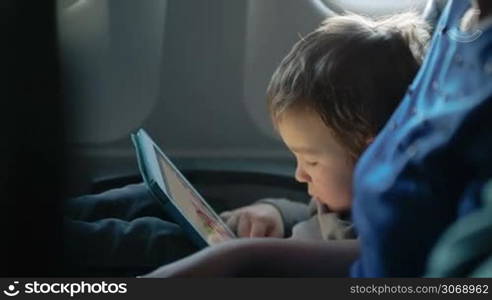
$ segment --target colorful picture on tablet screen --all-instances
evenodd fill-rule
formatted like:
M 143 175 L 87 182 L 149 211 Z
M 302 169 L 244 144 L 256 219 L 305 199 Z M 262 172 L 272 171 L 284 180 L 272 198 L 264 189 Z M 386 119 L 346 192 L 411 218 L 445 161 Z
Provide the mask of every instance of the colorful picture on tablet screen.
M 206 240 L 211 244 L 215 244 L 230 239 L 234 237 L 226 227 L 226 225 L 218 220 L 219 217 L 215 214 L 201 198 L 179 175 L 173 166 L 156 150 L 156 153 L 159 160 L 161 170 L 166 186 L 167 192 L 171 199 L 170 199 L 185 217 Z

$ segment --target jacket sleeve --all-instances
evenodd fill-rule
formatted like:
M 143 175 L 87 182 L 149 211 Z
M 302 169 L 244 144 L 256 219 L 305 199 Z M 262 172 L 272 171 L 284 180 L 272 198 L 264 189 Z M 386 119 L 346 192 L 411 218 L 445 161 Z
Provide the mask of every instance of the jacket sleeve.
M 271 205 L 275 207 L 280 213 L 283 221 L 284 227 L 285 236 L 287 237 L 291 235 L 292 229 L 294 225 L 300 222 L 308 219 L 310 215 L 309 209 L 307 204 L 298 202 L 283 198 L 265 198 L 257 201 L 257 203 L 266 203 Z

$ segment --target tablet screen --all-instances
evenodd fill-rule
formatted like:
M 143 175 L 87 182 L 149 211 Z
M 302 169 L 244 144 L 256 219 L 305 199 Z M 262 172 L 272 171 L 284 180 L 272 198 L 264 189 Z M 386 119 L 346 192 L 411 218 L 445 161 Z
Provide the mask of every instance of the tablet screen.
M 175 169 L 160 153 L 157 149 L 154 149 L 159 161 L 160 169 L 167 189 L 167 193 L 170 199 L 186 218 L 195 228 L 210 244 L 214 244 L 234 238 L 233 234 L 229 231 L 224 223 L 218 220 L 219 218 L 188 183 L 187 183 Z

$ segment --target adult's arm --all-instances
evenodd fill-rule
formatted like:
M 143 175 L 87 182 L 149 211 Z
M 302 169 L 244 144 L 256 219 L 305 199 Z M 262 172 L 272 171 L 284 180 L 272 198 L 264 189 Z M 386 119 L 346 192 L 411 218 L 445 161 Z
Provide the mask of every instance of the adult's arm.
M 226 242 L 203 250 L 176 262 L 162 267 L 142 277 L 211 277 L 246 276 L 259 277 L 263 276 L 278 277 L 343 277 L 348 276 L 350 266 L 359 254 L 359 244 L 357 240 L 317 241 L 301 241 L 286 239 L 262 238 L 260 239 L 242 239 Z

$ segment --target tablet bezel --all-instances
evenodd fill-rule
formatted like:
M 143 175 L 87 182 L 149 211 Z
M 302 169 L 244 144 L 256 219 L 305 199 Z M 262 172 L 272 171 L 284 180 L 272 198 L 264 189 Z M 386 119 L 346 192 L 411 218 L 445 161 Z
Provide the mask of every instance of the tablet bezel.
M 172 196 L 168 188 L 168 182 L 163 176 L 163 171 L 160 164 L 158 154 L 167 163 L 176 175 L 197 198 L 206 209 L 209 215 L 213 217 L 215 222 L 220 225 L 225 232 L 227 232 L 231 239 L 236 238 L 234 234 L 222 220 L 218 214 L 214 211 L 201 195 L 173 163 L 163 152 L 142 128 L 132 137 L 136 145 L 139 158 L 139 165 L 144 179 L 151 190 L 157 188 L 169 199 L 163 199 L 157 195 L 157 198 L 165 204 L 170 203 L 181 217 L 188 224 L 179 224 L 182 225 L 189 225 L 192 229 L 202 240 L 206 245 L 215 245 L 207 240 L 208 236 L 204 236 L 198 228 L 198 225 L 188 219 L 180 206 Z M 160 192 L 155 190 L 152 192 Z

